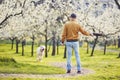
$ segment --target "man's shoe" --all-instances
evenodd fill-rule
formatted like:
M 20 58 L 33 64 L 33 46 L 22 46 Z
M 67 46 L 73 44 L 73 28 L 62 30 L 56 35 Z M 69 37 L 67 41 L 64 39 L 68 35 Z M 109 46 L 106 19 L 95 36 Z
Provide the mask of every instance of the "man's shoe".
M 78 74 L 81 74 L 81 71 L 77 71 Z
M 72 70 L 68 70 L 67 73 L 70 73 L 71 71 Z

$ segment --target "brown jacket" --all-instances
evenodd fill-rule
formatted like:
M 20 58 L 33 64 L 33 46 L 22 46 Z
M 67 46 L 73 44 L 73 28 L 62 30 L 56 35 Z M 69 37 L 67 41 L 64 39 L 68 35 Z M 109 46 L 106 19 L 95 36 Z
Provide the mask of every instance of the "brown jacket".
M 85 35 L 90 36 L 90 33 L 87 32 L 83 29 L 82 28 L 76 21 L 70 21 L 68 22 L 64 25 L 64 29 L 62 35 L 62 42 L 64 42 L 66 40 L 76 40 L 77 39 L 78 40 L 79 39 L 79 35 L 78 32 L 80 32 Z

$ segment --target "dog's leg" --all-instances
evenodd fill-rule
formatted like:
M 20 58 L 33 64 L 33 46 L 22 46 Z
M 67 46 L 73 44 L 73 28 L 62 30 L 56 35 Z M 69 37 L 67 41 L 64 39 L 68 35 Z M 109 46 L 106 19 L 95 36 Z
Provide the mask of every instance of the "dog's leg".
M 37 61 L 39 61 L 39 56 L 37 54 Z
M 40 61 L 40 53 L 38 53 L 37 56 L 37 61 Z
M 39 61 L 42 62 L 42 56 L 39 56 Z

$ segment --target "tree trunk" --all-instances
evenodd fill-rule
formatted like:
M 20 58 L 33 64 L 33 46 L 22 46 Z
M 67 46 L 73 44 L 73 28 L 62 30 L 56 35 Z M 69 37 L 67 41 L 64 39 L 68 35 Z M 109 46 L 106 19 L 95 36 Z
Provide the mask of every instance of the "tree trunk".
M 59 53 L 59 47 L 60 37 L 58 35 L 57 44 L 57 56 Z
M 11 45 L 11 50 L 13 50 L 14 42 L 15 38 L 8 38 L 10 39 L 12 44 Z
M 26 44 L 26 40 L 24 40 L 26 39 L 22 40 L 22 56 L 24 56 L 24 47 Z
M 45 57 L 48 57 L 48 54 L 47 49 L 48 51 L 47 47 L 47 43 L 48 35 L 46 34 L 48 34 L 47 30 L 48 32 L 47 28 L 48 30 L 47 25 L 48 23 L 46 19 L 45 21 L 46 25 L 45 34 Z
M 24 45 L 22 43 L 22 56 L 24 56 Z
M 53 32 L 53 38 L 52 39 L 53 43 L 52 47 L 53 45 L 52 52 L 52 56 L 55 56 L 56 52 L 56 39 L 55 32 Z
M 20 42 L 17 38 L 16 41 L 16 53 L 18 53 L 19 49 L 19 47 L 18 49 L 19 43 Z
M 119 59 L 120 57 L 120 51 L 118 57 Z
M 13 50 L 14 42 L 15 38 L 9 38 L 11 42 L 11 50 Z
M 87 53 L 89 53 L 89 42 L 87 40 Z
M 116 49 L 117 42 L 115 38 L 114 40 L 114 45 Z
M 91 56 L 93 56 L 95 47 L 96 47 L 97 42 L 98 38 L 98 36 L 96 36 L 95 42 L 94 42 L 91 54 Z
M 48 51 L 47 46 L 47 33 L 45 36 L 45 57 L 48 57 L 48 54 L 47 49 Z
M 119 40 L 118 44 L 120 45 L 120 36 L 118 36 L 118 40 Z M 118 58 L 120 58 L 120 50 L 119 53 Z M 120 46 L 119 47 L 120 49 Z
M 107 42 L 105 39 L 104 48 L 104 56 L 106 54 L 106 50 Z
M 11 50 L 13 50 L 14 40 L 15 39 L 10 40 L 12 41 Z
M 66 58 L 67 56 L 66 51 L 66 47 L 65 45 L 64 53 L 64 57 L 62 58 Z
M 56 46 L 55 41 L 53 41 L 53 45 L 52 52 L 52 56 L 55 56 L 56 52 Z
M 118 35 L 118 48 L 120 48 L 120 37 Z
M 34 54 L 34 41 L 32 41 L 31 53 L 31 56 L 35 55 Z
M 32 43 L 31 52 L 31 56 L 34 56 L 34 42 L 35 38 L 33 34 L 32 39 Z
M 59 40 L 57 40 L 57 56 L 59 53 Z

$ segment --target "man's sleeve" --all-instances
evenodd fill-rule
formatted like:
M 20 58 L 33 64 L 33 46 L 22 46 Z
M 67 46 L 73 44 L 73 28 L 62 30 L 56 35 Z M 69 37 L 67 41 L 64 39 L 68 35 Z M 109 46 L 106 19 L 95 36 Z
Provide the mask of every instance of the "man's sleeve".
M 91 34 L 86 31 L 79 25 L 79 30 L 83 35 L 90 36 Z
M 62 42 L 63 44 L 66 38 L 66 34 L 67 36 L 66 32 L 67 34 L 66 29 L 66 25 L 64 25 L 64 28 L 62 34 Z

